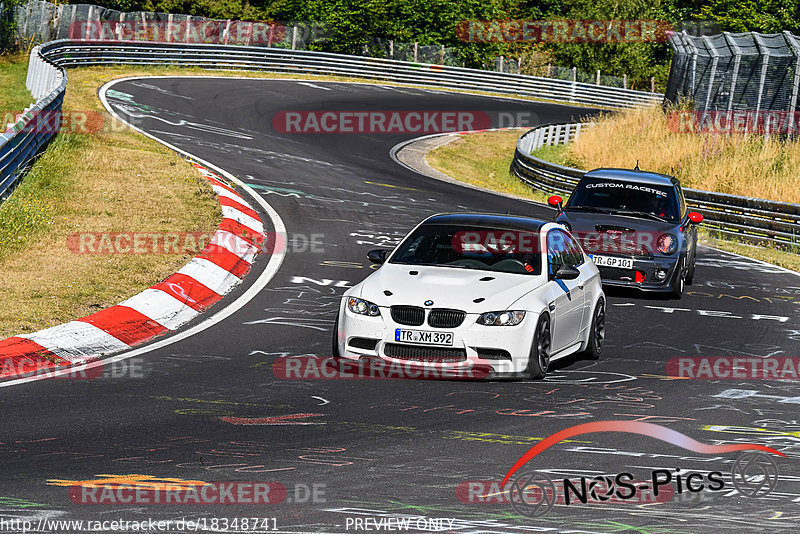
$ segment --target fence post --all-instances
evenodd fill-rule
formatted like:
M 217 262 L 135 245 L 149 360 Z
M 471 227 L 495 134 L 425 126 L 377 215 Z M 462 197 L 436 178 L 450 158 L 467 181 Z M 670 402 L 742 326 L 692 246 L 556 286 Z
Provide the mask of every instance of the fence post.
M 499 58 L 499 72 L 501 73 L 503 72 L 504 64 L 504 57 L 501 55 Z
M 712 91 L 719 59 L 719 54 L 713 46 L 707 36 L 703 36 L 702 38 L 705 45 L 713 57 L 710 77 L 706 99 L 704 107 L 704 111 L 708 111 L 709 109 Z
M 564 141 L 563 143 L 564 145 L 568 144 L 570 139 L 571 129 L 572 124 L 567 124 L 565 127 L 565 132 L 563 137 Z M 557 143 L 560 144 L 562 143 Z
M 572 80 L 573 82 L 577 82 L 577 67 L 572 67 Z
M 549 77 L 551 76 L 551 64 L 548 63 L 547 67 L 546 76 Z
M 413 55 L 413 62 L 418 62 L 418 42 L 414 42 Z
M 727 109 L 730 113 L 732 110 L 736 85 L 738 80 L 738 76 L 741 58 L 741 50 L 738 46 L 733 38 L 731 37 L 729 32 L 723 32 L 727 44 L 732 50 L 732 54 L 734 57 L 734 68 L 731 81 L 729 100 Z
M 583 125 L 582 123 L 577 123 L 575 132 L 573 142 L 577 142 L 578 139 Z
M 600 85 L 601 75 L 601 70 L 599 69 L 597 69 L 596 74 L 596 85 Z
M 168 16 L 167 33 L 166 38 L 163 40 L 167 42 L 172 42 L 171 40 L 172 32 L 173 14 L 169 13 Z
M 445 51 L 445 46 L 443 45 L 441 45 L 440 54 L 440 65 L 444 65 Z
M 760 54 L 762 57 L 761 75 L 760 73 L 758 96 L 756 108 L 756 117 L 758 117 L 760 110 L 769 61 L 770 55 L 769 50 L 763 42 L 760 36 L 756 33 L 751 33 L 759 49 Z
M 798 92 L 800 91 L 800 44 L 797 42 L 795 37 L 787 31 L 784 31 L 784 39 L 788 42 L 795 57 L 795 70 L 791 98 L 788 111 L 792 114 L 796 113 L 796 108 L 798 96 Z M 794 115 L 791 118 L 791 124 L 794 124 Z
M 655 80 L 654 76 L 652 77 L 651 78 L 651 93 L 655 93 Z
M 394 43 L 393 39 L 390 39 L 389 42 L 389 57 L 392 59 L 394 59 Z
M 296 50 L 296 46 L 298 33 L 298 27 L 296 24 L 293 27 L 291 50 Z
M 627 90 L 628 86 L 627 74 L 623 74 L 623 88 Z
M 519 57 L 517 59 L 517 65 L 518 69 L 517 74 L 522 74 L 522 59 L 523 58 Z

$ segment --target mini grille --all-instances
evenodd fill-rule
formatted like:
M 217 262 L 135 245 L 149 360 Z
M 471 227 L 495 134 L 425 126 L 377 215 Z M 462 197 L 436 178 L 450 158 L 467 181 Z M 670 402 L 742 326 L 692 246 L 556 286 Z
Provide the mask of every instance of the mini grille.
M 391 306 L 391 316 L 394 321 L 400 324 L 411 326 L 418 326 L 423 325 L 425 316 L 424 309 L 420 307 L 408 306 Z
M 466 353 L 465 349 L 436 347 L 421 347 L 388 343 L 384 349 L 386 356 L 393 358 L 409 360 L 432 363 L 448 363 L 466 361 Z
M 460 310 L 444 309 L 434 309 L 430 311 L 428 318 L 428 325 L 435 328 L 454 328 L 460 326 L 466 317 L 466 313 Z

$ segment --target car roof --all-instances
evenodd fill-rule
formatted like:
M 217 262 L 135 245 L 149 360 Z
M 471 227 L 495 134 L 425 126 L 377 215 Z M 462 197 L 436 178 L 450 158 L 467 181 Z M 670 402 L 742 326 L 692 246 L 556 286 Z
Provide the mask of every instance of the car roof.
M 424 221 L 423 225 L 433 224 L 481 227 L 514 230 L 521 230 L 533 232 L 538 232 L 548 222 L 527 217 L 510 215 L 474 213 L 445 213 L 435 215 Z
M 599 168 L 587 172 L 583 177 L 608 179 L 611 180 L 640 183 L 654 185 L 661 185 L 672 186 L 679 182 L 677 179 L 668 175 L 654 172 L 628 169 L 612 168 Z

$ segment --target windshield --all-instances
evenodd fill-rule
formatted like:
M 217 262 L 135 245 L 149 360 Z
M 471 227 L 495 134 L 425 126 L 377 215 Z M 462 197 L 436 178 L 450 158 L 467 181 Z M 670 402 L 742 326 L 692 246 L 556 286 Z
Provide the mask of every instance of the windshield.
M 400 244 L 390 263 L 411 265 L 448 267 L 530 275 L 540 275 L 542 259 L 539 251 L 539 233 L 525 231 L 433 224 L 424 224 L 418 228 Z
M 677 221 L 677 205 L 673 187 L 649 184 L 639 184 L 631 182 L 616 181 L 600 178 L 588 178 L 584 177 L 580 182 L 571 196 L 565 209 L 584 210 L 595 210 L 601 212 L 671 221 Z

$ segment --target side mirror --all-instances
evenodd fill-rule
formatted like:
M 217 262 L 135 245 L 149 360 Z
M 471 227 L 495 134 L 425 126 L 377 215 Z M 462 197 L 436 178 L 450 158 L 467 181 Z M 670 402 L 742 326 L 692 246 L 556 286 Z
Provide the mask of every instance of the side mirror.
M 694 212 L 689 212 L 688 215 L 689 220 L 694 224 L 699 224 L 703 222 L 704 218 L 700 213 Z
M 384 249 L 375 249 L 368 252 L 367 257 L 371 263 L 380 264 L 384 263 L 387 255 L 389 251 Z
M 549 197 L 547 201 L 549 205 L 556 208 L 560 211 L 562 211 L 562 206 L 563 200 L 560 196 L 556 195 L 554 195 Z
M 567 280 L 574 280 L 580 276 L 580 271 L 575 267 L 567 265 L 561 265 L 554 275 L 554 279 Z

